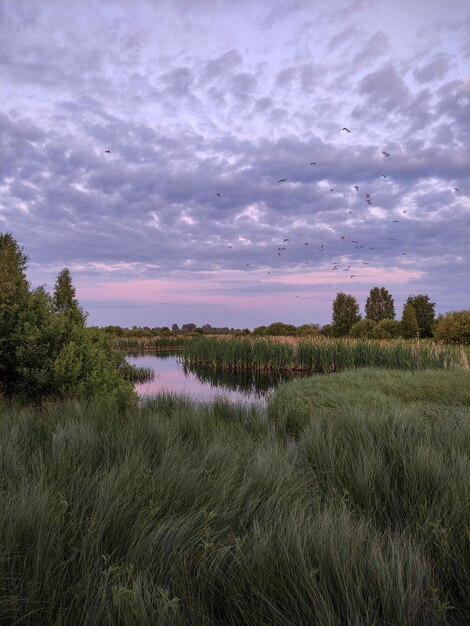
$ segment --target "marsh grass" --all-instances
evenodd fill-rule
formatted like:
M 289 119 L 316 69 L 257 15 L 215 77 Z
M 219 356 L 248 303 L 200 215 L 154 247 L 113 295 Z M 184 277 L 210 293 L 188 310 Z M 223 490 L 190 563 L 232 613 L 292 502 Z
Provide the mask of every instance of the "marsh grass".
M 465 624 L 470 622 L 470 375 L 463 371 L 401 372 L 366 369 L 294 381 L 280 387 L 267 412 L 222 400 L 202 406 L 172 395 L 160 396 L 136 408 L 119 409 L 110 401 L 52 404 L 40 411 L 8 404 L 0 404 L 0 622 L 7 624 L 46 625 L 220 625 L 400 625 Z
M 118 349 L 124 351 L 175 351 L 183 349 L 184 345 L 192 339 L 189 337 L 179 336 L 181 337 L 114 337 L 114 346 Z
M 452 347 L 429 342 L 413 342 L 401 340 L 385 341 L 315 338 L 311 339 L 287 338 L 227 338 L 223 340 L 201 337 L 190 340 L 184 345 L 183 358 L 189 364 L 196 364 L 233 371 L 240 370 L 256 371 L 299 370 L 315 373 L 328 373 L 342 371 L 346 369 L 364 367 L 374 367 L 411 370 L 444 368 L 459 366 L 462 359 L 461 354 Z

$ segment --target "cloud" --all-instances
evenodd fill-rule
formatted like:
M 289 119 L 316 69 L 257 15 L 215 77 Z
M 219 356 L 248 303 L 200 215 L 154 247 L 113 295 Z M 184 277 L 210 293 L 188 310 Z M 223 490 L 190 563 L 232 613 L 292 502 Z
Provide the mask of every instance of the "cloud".
M 430 62 L 414 71 L 414 77 L 420 84 L 441 79 L 447 74 L 451 67 L 450 61 L 448 55 L 438 55 Z
M 347 3 L 338 0 L 313 20 L 308 2 L 278 3 L 271 7 L 217 9 L 209 2 L 199 12 L 182 2 L 174 9 L 143 2 L 132 16 L 124 2 L 102 8 L 102 20 L 93 15 L 90 3 L 57 12 L 36 7 L 28 18 L 27 4 L 9 5 L 3 28 L 9 51 L 0 58 L 4 106 L 0 118 L 0 220 L 2 230 L 12 231 L 32 259 L 30 274 L 34 283 L 52 282 L 59 268 L 69 263 L 81 288 L 97 288 L 82 293 L 97 315 L 100 292 L 118 299 L 123 312 L 131 301 L 150 307 L 164 294 L 166 311 L 176 310 L 183 293 L 204 316 L 211 301 L 222 317 L 238 298 L 253 310 L 239 324 L 256 325 L 274 309 L 288 316 L 294 293 L 301 296 L 295 316 L 318 314 L 321 322 L 328 320 L 335 289 L 367 293 L 369 282 L 391 281 L 399 294 L 414 290 L 445 294 L 448 285 L 464 284 L 468 252 L 470 83 L 458 73 L 459 65 L 444 44 L 423 50 L 413 59 L 398 50 L 396 33 L 386 24 L 380 24 L 368 3 L 354 3 L 346 17 Z M 358 280 L 330 271 L 335 262 L 353 268 Z M 365 11 L 371 12 L 368 32 L 358 25 Z M 181 35 L 193 17 L 204 28 L 199 35 L 194 25 Z M 246 28 L 242 19 L 247 11 L 256 18 Z M 154 300 L 147 302 L 146 289 L 153 289 Z M 454 307 L 464 299 L 460 288 Z M 352 132 L 337 132 L 346 125 Z M 319 309 L 310 308 L 315 297 Z

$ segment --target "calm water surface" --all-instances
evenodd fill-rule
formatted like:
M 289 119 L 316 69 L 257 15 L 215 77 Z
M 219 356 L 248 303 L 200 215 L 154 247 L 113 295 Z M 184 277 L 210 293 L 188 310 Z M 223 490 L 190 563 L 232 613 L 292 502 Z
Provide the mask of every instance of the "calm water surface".
M 141 397 L 152 396 L 162 392 L 166 392 L 185 395 L 196 401 L 209 401 L 222 396 L 233 402 L 253 402 L 264 405 L 269 395 L 280 382 L 291 379 L 293 375 L 281 374 L 271 375 L 246 373 L 218 372 L 198 367 L 186 367 L 178 354 L 170 353 L 153 353 L 144 355 L 128 354 L 127 359 L 131 364 L 152 369 L 154 373 L 154 379 L 143 383 L 137 383 L 134 387 Z

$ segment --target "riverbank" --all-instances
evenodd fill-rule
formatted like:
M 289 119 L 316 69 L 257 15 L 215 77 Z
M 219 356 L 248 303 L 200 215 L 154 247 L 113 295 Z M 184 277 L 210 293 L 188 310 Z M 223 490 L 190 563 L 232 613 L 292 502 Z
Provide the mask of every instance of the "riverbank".
M 112 402 L 52 404 L 41 411 L 0 404 L 0 486 L 3 494 L 0 510 L 0 617 L 5 623 L 38 624 L 210 624 L 337 625 L 351 623 L 378 624 L 461 624 L 470 622 L 470 535 L 470 376 L 465 370 L 404 372 L 367 369 L 289 382 L 279 388 L 268 412 L 222 402 L 198 405 L 167 395 L 135 408 L 119 409 Z

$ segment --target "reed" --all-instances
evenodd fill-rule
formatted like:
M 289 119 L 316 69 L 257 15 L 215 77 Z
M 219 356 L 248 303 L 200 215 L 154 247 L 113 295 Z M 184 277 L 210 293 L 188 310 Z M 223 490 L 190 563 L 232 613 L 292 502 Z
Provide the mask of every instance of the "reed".
M 115 347 L 123 351 L 138 351 L 142 352 L 161 351 L 180 351 L 191 338 L 182 336 L 177 337 L 114 337 L 114 343 Z
M 218 339 L 202 337 L 192 339 L 184 344 L 183 357 L 186 363 L 230 370 L 265 371 L 290 371 L 297 370 L 319 373 L 339 372 L 350 368 L 371 367 L 412 370 L 431 369 L 442 369 L 460 365 L 461 357 L 452 347 L 433 343 L 413 342 L 401 340 L 385 341 L 316 338 L 312 339 L 287 338 L 283 340 L 260 338 L 227 338 L 222 341 Z
M 366 369 L 298 380 L 280 387 L 268 412 L 220 401 L 198 406 L 183 398 L 164 395 L 135 408 L 121 409 L 108 400 L 51 404 L 41 410 L 0 403 L 0 622 L 7 624 L 64 626 L 110 624 L 121 626 L 247 624 L 338 626 L 344 624 L 451 625 L 470 624 L 470 496 L 470 375 L 463 370 L 410 372 Z

